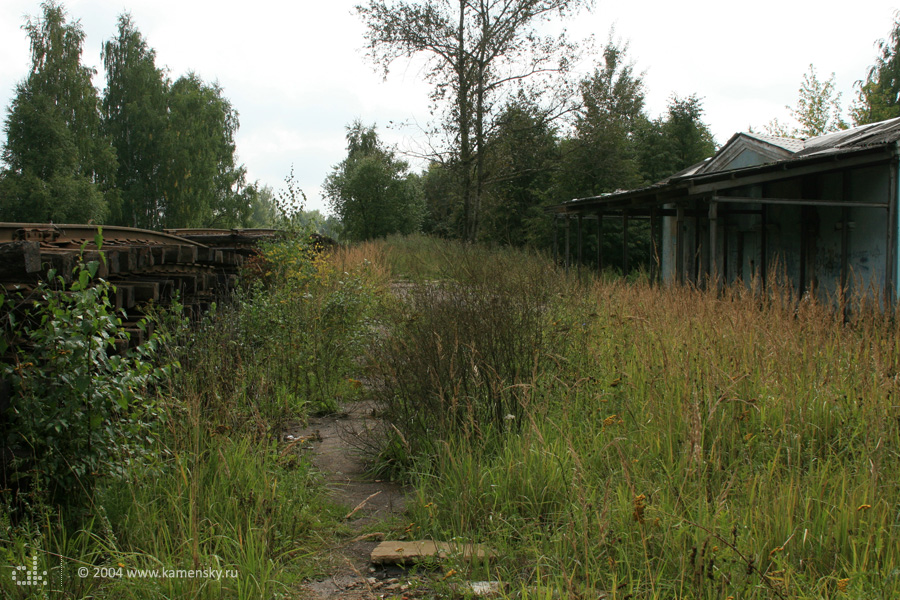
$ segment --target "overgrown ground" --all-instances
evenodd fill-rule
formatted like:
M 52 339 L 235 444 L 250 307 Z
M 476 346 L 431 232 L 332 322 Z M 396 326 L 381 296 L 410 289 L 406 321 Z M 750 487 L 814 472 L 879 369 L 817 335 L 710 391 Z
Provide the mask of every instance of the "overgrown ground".
M 304 455 L 305 444 L 289 442 L 285 432 L 360 396 L 360 385 L 351 377 L 365 348 L 377 304 L 378 276 L 364 265 L 348 267 L 315 253 L 301 238 L 271 246 L 247 271 L 244 290 L 192 327 L 167 310 L 159 309 L 154 340 L 137 355 L 118 357 L 110 355 L 111 340 L 121 336 L 104 284 L 89 286 L 92 268 L 86 265 L 78 284 L 63 290 L 43 289 L 29 298 L 5 298 L 4 339 L 13 341 L 14 360 L 3 369 L 12 386 L 13 401 L 2 430 L 17 453 L 7 488 L 0 492 L 0 596 L 14 598 L 295 598 L 303 581 L 328 572 L 329 549 L 350 533 L 340 519 L 348 511 L 328 495 L 325 481 Z M 42 585 L 21 585 L 29 571 L 36 571 Z M 188 576 L 173 570 L 206 572 Z
M 396 329 L 372 355 L 373 377 L 383 382 L 376 399 L 398 429 L 382 451 L 382 466 L 396 469 L 414 480 L 417 494 L 408 511 L 420 537 L 463 538 L 496 546 L 501 558 L 481 573 L 458 567 L 459 577 L 503 580 L 510 598 L 892 598 L 900 596 L 900 474 L 900 345 L 895 318 L 859 307 L 849 323 L 829 309 L 775 290 L 760 295 L 733 289 L 720 296 L 692 289 L 660 289 L 642 281 L 564 276 L 539 257 L 421 240 L 392 240 L 366 250 L 388 262 L 394 273 L 419 280 L 392 317 Z
M 315 260 L 298 246 L 273 247 L 251 276 L 259 285 L 192 331 L 174 323 L 160 353 L 162 363 L 178 361 L 176 377 L 160 389 L 146 428 L 152 446 L 138 459 L 124 447 L 103 462 L 128 467 L 98 475 L 82 510 L 12 505 L 0 535 L 4 563 L 23 566 L 34 557 L 64 598 L 292 598 L 303 593 L 301 584 L 335 572 L 335 551 L 359 534 L 340 520 L 353 506 L 335 506 L 305 453 L 284 436 L 310 417 L 362 400 L 390 425 L 364 443 L 374 479 L 399 478 L 413 485 L 405 519 L 388 532 L 396 536 L 482 542 L 496 548 L 496 561 L 474 565 L 451 559 L 430 585 L 433 597 L 454 597 L 465 580 L 500 580 L 507 598 L 894 598 L 900 595 L 900 412 L 897 398 L 900 357 L 896 319 L 861 307 L 847 323 L 828 309 L 775 291 L 711 293 L 559 271 L 540 256 L 412 237 L 363 244 Z M 71 572 L 86 565 L 235 569 L 241 577 L 221 580 L 77 578 Z M 0 590 L 12 597 L 26 597 L 4 575 Z

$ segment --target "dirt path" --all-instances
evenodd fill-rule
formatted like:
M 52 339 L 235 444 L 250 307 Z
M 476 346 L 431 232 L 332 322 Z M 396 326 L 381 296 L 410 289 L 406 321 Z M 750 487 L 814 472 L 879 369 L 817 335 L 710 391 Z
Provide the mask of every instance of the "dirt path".
M 369 432 L 381 424 L 372 415 L 372 406 L 365 402 L 346 403 L 338 414 L 311 418 L 307 426 L 287 431 L 288 441 L 299 438 L 307 441 L 302 444 L 311 454 L 312 463 L 324 476 L 330 497 L 336 502 L 349 508 L 346 521 L 352 532 L 349 541 L 333 550 L 331 575 L 327 578 L 305 584 L 301 598 L 305 600 L 357 600 L 379 598 L 386 592 L 399 592 L 401 583 L 393 581 L 392 573 L 385 572 L 369 573 L 369 557 L 384 531 L 379 525 L 401 516 L 405 507 L 405 495 L 408 491 L 396 483 L 374 480 L 366 473 L 360 453 Z

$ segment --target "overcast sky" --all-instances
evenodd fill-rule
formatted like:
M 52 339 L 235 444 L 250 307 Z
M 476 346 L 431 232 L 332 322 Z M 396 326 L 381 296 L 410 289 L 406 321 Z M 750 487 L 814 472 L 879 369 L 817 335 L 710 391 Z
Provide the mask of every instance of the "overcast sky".
M 389 123 L 428 123 L 428 87 L 424 84 L 419 66 L 397 63 L 386 82 L 364 57 L 364 27 L 352 9 L 357 0 L 69 0 L 64 3 L 71 19 L 80 19 L 86 35 L 83 63 L 101 71 L 100 46 L 115 34 L 118 14 L 128 12 L 173 80 L 191 70 L 207 81 L 218 81 L 241 117 L 237 142 L 239 161 L 245 164 L 250 178 L 280 189 L 293 163 L 297 182 L 310 199 L 307 208 L 328 210 L 319 190 L 326 175 L 345 155 L 345 126 L 355 119 L 378 125 L 382 138 L 407 150 L 421 142 L 416 127 L 390 128 Z M 846 108 L 855 96 L 853 84 L 862 78 L 876 55 L 875 41 L 890 34 L 896 4 L 887 0 L 859 0 L 834 6 L 795 0 L 759 0 L 740 4 L 718 0 L 599 0 L 592 14 L 584 14 L 566 25 L 574 38 L 594 34 L 600 48 L 614 25 L 617 37 L 630 43 L 629 53 L 639 71 L 645 71 L 649 115 L 659 116 L 671 94 L 702 96 L 706 120 L 720 145 L 737 131 L 761 127 L 773 118 L 788 120 L 787 104 L 795 104 L 800 81 L 812 62 L 824 81 L 833 71 Z M 27 17 L 41 14 L 39 0 L 0 0 L 0 105 L 8 107 L 16 84 L 26 76 L 30 63 L 27 37 L 21 28 Z M 587 72 L 594 66 L 589 60 L 580 67 Z M 98 75 L 94 84 L 102 90 L 103 80 Z

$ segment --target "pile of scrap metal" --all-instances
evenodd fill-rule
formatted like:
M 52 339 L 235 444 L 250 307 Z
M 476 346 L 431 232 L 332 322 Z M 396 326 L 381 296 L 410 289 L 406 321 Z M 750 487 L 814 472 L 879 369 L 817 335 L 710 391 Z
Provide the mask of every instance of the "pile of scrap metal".
M 97 275 L 115 285 L 114 304 L 127 315 L 126 328 L 131 334 L 131 345 L 142 344 L 145 332 L 136 326 L 147 303 L 168 304 L 177 294 L 189 317 L 201 314 L 214 302 L 229 294 L 236 284 L 240 268 L 260 240 L 273 239 L 282 234 L 274 230 L 247 229 L 217 230 L 176 230 L 172 233 L 121 227 L 99 227 L 95 225 L 71 225 L 0 223 L 0 285 L 6 294 L 27 298 L 36 285 L 52 269 L 67 282 L 71 280 L 75 266 L 80 262 L 100 261 Z M 102 236 L 102 251 L 106 260 L 101 260 L 96 241 L 99 232 Z

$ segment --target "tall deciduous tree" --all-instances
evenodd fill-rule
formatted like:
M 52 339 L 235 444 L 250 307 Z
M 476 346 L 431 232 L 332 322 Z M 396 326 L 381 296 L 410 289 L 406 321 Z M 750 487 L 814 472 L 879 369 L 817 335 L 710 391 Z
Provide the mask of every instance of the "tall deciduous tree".
M 164 215 L 163 178 L 165 159 L 168 111 L 168 82 L 162 70 L 155 66 L 155 51 L 151 49 L 128 15 L 119 17 L 117 36 L 103 44 L 102 57 L 106 73 L 107 85 L 102 103 L 105 129 L 116 149 L 118 161 L 116 181 L 122 197 L 121 210 L 112 219 L 117 224 L 146 228 L 158 228 Z
M 485 161 L 485 199 L 483 225 L 480 237 L 485 240 L 515 245 L 543 242 L 545 235 L 550 232 L 549 221 L 542 208 L 551 201 L 550 194 L 554 174 L 559 162 L 559 146 L 555 128 L 545 119 L 541 110 L 521 98 L 507 105 L 497 120 L 497 126 L 489 137 Z
M 858 96 L 850 112 L 855 123 L 859 125 L 890 119 L 900 116 L 900 12 L 895 13 L 893 28 L 887 40 L 882 39 L 877 42 L 878 56 L 863 80 L 857 82 Z
M 808 138 L 847 128 L 847 124 L 843 120 L 841 116 L 841 93 L 836 91 L 834 82 L 835 74 L 825 81 L 820 81 L 818 77 L 814 66 L 810 63 L 809 70 L 803 77 L 796 107 L 790 109 L 792 115 L 800 125 L 794 132 L 795 137 Z
M 444 125 L 452 140 L 452 155 L 459 169 L 459 196 L 463 204 L 462 235 L 468 239 L 475 239 L 478 231 L 480 207 L 484 185 L 484 150 L 496 107 L 502 106 L 501 97 L 511 86 L 521 86 L 541 80 L 539 87 L 547 88 L 552 73 L 566 72 L 574 47 L 563 37 L 541 36 L 535 26 L 555 14 L 564 16 L 592 3 L 587 0 L 370 0 L 367 5 L 356 6 L 367 25 L 367 37 L 372 58 L 387 70 L 396 59 L 422 54 L 429 58 L 431 70 L 427 76 L 434 87 L 432 99 L 444 108 Z
M 236 163 L 234 136 L 239 126 L 238 115 L 217 84 L 207 85 L 193 72 L 174 81 L 169 92 L 167 131 L 165 151 L 166 161 L 163 171 L 163 197 L 162 224 L 166 227 L 229 227 L 239 225 L 247 219 L 251 211 L 251 191 L 245 188 L 246 172 L 244 167 Z
M 820 81 L 814 65 L 810 64 L 808 72 L 804 74 L 798 93 L 798 99 L 795 107 L 787 106 L 795 125 L 791 126 L 775 118 L 762 128 L 766 134 L 780 137 L 809 138 L 848 128 L 842 117 L 841 95 L 835 88 L 835 73 L 827 81 Z
M 396 233 L 408 234 L 418 230 L 422 217 L 421 196 L 416 176 L 407 174 L 408 164 L 396 158 L 394 152 L 383 145 L 379 139 L 374 127 L 366 127 L 356 120 L 348 129 L 347 138 L 348 157 L 336 166 L 324 183 L 325 194 L 335 212 L 342 219 L 344 236 L 350 240 L 364 240 Z
M 68 22 L 63 8 L 53 0 L 42 3 L 42 17 L 28 20 L 24 28 L 30 39 L 32 66 L 28 77 L 18 86 L 5 123 L 7 138 L 2 155 L 6 166 L 0 184 L 0 220 L 73 222 L 104 221 L 109 213 L 109 203 L 115 204 L 116 196 L 112 189 L 116 162 L 114 151 L 107 137 L 102 136 L 98 94 L 92 83 L 93 70 L 81 64 L 84 31 L 78 21 Z

